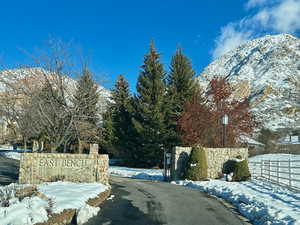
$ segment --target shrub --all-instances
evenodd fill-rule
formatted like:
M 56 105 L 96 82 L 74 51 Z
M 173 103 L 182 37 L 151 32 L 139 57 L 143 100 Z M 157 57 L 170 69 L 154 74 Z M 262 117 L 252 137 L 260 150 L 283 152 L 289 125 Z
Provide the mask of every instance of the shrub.
M 234 158 L 241 159 L 242 159 L 242 156 L 240 155 L 238 155 Z
M 195 181 L 203 180 L 207 179 L 208 174 L 207 171 L 207 163 L 206 154 L 203 148 L 197 147 L 193 147 L 192 150 L 188 163 L 186 172 L 185 177 L 187 179 Z
M 225 174 L 228 174 L 233 173 L 233 181 L 245 181 L 249 180 L 251 176 L 248 165 L 248 161 L 246 160 L 228 160 L 228 161 L 224 163 L 223 167 L 223 171 L 221 171 Z
M 222 173 L 226 174 L 230 174 L 230 173 L 234 172 L 236 165 L 236 160 L 229 160 L 224 163 Z
M 233 180 L 236 181 L 245 181 L 250 180 L 251 176 L 248 165 L 248 161 L 247 160 L 243 160 L 243 161 L 236 162 L 234 168 L 235 166 L 233 173 L 234 173 Z

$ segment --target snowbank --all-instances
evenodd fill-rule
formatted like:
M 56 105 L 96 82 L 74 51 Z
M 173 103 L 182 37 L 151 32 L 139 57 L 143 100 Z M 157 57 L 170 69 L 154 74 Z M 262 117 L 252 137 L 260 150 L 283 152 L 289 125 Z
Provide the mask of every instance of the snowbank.
M 97 215 L 100 210 L 100 207 L 93 207 L 86 204 L 85 206 L 81 207 L 78 211 L 76 219 L 78 225 L 81 225 L 87 222 L 89 218 L 90 218 Z
M 227 182 L 215 180 L 209 181 L 201 181 L 197 182 L 189 181 L 177 181 L 172 183 L 197 189 L 222 198 L 229 202 L 237 207 L 241 214 L 248 218 L 255 224 L 259 225 L 272 224 L 281 225 L 300 224 L 300 193 L 290 191 L 280 187 L 259 181 L 245 182 Z
M 59 213 L 66 209 L 78 209 L 84 206 L 88 199 L 94 198 L 98 196 L 98 194 L 102 193 L 108 189 L 108 187 L 102 184 L 98 183 L 81 183 L 63 182 L 59 181 L 57 182 L 40 184 L 37 187 L 38 192 L 42 193 L 52 200 L 54 204 L 52 208 L 52 213 Z
M 46 199 L 38 196 L 26 197 L 22 199 L 15 197 L 16 190 L 25 186 L 13 184 L 0 187 L 0 225 L 21 225 L 25 224 L 30 225 L 40 222 L 48 221 L 48 212 L 55 213 L 59 213 L 66 209 L 78 209 L 78 214 L 81 210 L 80 221 L 87 221 L 92 216 L 99 211 L 100 208 L 88 207 L 86 203 L 89 199 L 97 197 L 101 193 L 109 189 L 109 187 L 99 183 L 83 183 L 61 182 L 55 182 L 51 183 L 46 183 L 37 185 L 37 190 L 46 196 Z M 4 198 L 1 197 L 1 193 L 5 197 L 9 197 L 9 206 L 4 208 Z M 87 208 L 91 209 L 91 213 L 86 213 Z
M 11 184 L 7 186 L 0 186 L 0 225 L 16 225 L 29 224 L 29 225 L 40 222 L 44 222 L 48 219 L 47 210 L 49 208 L 49 204 L 47 199 L 43 199 L 37 196 L 31 197 L 26 197 L 22 200 L 16 197 L 16 193 L 17 189 L 24 187 L 21 185 Z M 4 207 L 5 203 L 5 199 L 9 201 L 9 207 Z
M 264 155 L 259 155 L 249 158 L 249 162 L 255 162 L 263 160 L 290 160 L 288 159 L 293 160 L 300 160 L 300 155 L 286 154 L 262 154 Z
M 59 181 L 57 182 L 41 184 L 37 186 L 37 191 L 44 194 L 53 201 L 52 213 L 59 213 L 66 209 L 78 209 L 84 206 L 87 201 L 91 198 L 95 198 L 102 192 L 107 191 L 108 187 L 102 184 L 98 183 L 79 183 L 65 182 Z
M 261 172 L 262 168 L 260 167 L 263 165 L 255 163 L 256 162 L 261 162 L 261 160 L 270 160 L 270 163 L 267 161 L 263 168 L 265 173 L 264 176 L 268 178 L 268 170 L 270 170 L 271 180 L 272 178 L 273 182 L 277 182 L 277 166 L 279 166 L 278 171 L 279 176 L 278 181 L 282 184 L 284 185 L 291 185 L 292 187 L 300 189 L 300 182 L 295 180 L 300 180 L 300 155 L 284 154 L 266 154 L 262 155 L 259 155 L 249 158 L 249 168 L 252 174 L 252 175 L 256 176 L 261 177 Z M 290 184 L 289 181 L 290 176 L 289 175 L 289 165 L 291 168 L 291 178 L 294 179 Z
M 21 153 L 27 152 L 31 152 L 31 150 L 24 150 L 26 151 L 22 150 L 2 150 L 1 148 L 0 152 L 0 156 L 4 156 L 4 157 L 13 159 L 18 160 L 20 160 L 21 156 Z
M 0 155 L 5 157 L 8 158 L 15 159 L 16 160 L 20 160 L 21 156 L 21 154 L 16 152 L 1 152 Z
M 115 166 L 111 166 L 110 165 L 109 170 L 110 175 L 114 176 L 127 177 L 139 179 L 154 180 L 162 180 L 164 179 L 163 174 L 163 170 L 159 169 L 141 169 L 122 167 Z

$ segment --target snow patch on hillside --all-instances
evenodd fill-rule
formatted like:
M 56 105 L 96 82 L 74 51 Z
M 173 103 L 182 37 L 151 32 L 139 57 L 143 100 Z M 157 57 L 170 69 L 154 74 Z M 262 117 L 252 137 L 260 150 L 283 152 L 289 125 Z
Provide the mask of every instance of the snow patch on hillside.
M 300 65 L 299 61 L 300 53 L 300 39 L 288 34 L 282 34 L 278 35 L 269 35 L 249 41 L 243 44 L 214 61 L 204 69 L 198 79 L 200 86 L 206 88 L 208 84 L 215 76 L 220 77 L 226 77 L 231 84 L 235 85 L 236 89 L 241 89 L 238 93 L 248 96 L 252 96 L 251 101 L 251 110 L 259 121 L 262 122 L 263 126 L 273 130 L 280 128 L 300 127 L 300 108 L 297 95 L 297 89 L 293 81 L 300 81 Z M 241 88 L 241 83 L 246 86 Z M 257 92 L 258 96 L 254 96 Z

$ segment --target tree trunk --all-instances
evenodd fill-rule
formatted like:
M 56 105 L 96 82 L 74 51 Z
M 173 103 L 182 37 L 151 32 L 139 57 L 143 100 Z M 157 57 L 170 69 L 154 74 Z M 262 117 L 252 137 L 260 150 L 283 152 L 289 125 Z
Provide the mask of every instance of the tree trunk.
M 82 154 L 83 150 L 83 147 L 82 142 L 79 138 L 78 141 L 78 154 Z
M 37 152 L 39 149 L 39 142 L 35 140 L 33 140 L 32 148 L 32 152 Z
M 57 152 L 57 148 L 56 144 L 52 143 L 50 143 L 50 152 L 52 153 L 56 153 Z
M 67 153 L 67 142 L 64 142 L 63 147 L 63 153 Z
M 42 153 L 44 150 L 44 141 L 40 141 L 39 145 L 38 143 L 39 149 Z
M 24 147 L 23 145 L 25 151 L 26 149 L 27 151 L 27 139 L 25 138 L 23 138 L 23 143 Z

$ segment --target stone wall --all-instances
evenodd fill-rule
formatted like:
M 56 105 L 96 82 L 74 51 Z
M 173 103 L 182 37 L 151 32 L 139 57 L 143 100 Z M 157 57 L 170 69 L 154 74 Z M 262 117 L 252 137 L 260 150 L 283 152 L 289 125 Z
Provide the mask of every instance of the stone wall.
M 208 178 L 217 178 L 219 173 L 222 172 L 223 167 L 224 163 L 231 159 L 232 159 L 239 155 L 244 159 L 248 159 L 248 148 L 204 148 L 207 157 L 208 169 Z M 173 180 L 182 179 L 184 174 L 185 168 L 186 168 L 188 159 L 192 149 L 191 147 L 174 147 L 172 153 L 171 179 Z
M 65 154 L 57 153 L 59 154 L 49 153 L 23 153 L 21 157 L 19 179 L 19 183 L 24 184 L 36 184 L 60 180 L 76 182 L 98 182 L 103 184 L 108 185 L 108 180 L 109 176 L 108 169 L 108 155 L 89 154 Z

